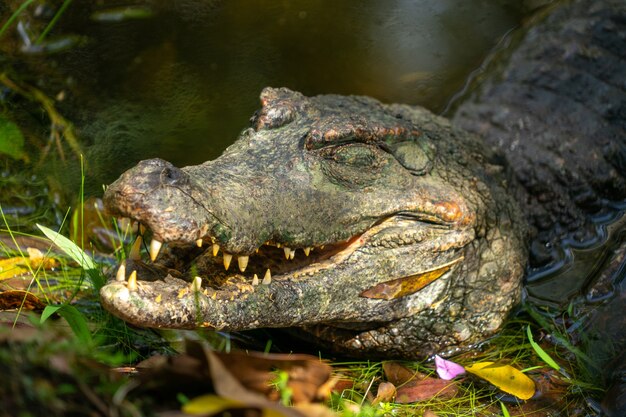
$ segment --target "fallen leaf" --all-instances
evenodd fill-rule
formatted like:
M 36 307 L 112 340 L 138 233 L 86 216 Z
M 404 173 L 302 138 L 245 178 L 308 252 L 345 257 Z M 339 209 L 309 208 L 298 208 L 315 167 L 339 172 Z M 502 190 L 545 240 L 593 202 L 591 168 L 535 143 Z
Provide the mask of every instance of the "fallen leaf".
M 397 388 L 397 393 L 395 402 L 403 404 L 429 400 L 435 397 L 446 398 L 453 398 L 459 390 L 455 382 L 428 377 L 421 380 L 415 380 L 410 382 L 403 386 Z
M 393 383 L 387 382 L 382 382 L 379 386 L 377 391 L 377 395 L 372 402 L 372 405 L 375 405 L 381 402 L 392 402 L 396 395 L 396 388 Z
M 392 361 L 383 362 L 383 370 L 388 381 L 394 384 L 397 388 L 395 402 L 400 403 L 409 403 L 427 400 L 437 396 L 442 396 L 446 398 L 450 398 L 457 394 L 458 388 L 456 383 L 430 377 L 424 374 L 406 367 L 400 363 Z
M 223 397 L 234 399 L 235 397 L 239 401 L 245 403 L 247 407 L 257 407 L 266 410 L 275 410 L 281 414 L 264 414 L 264 416 L 277 415 L 288 417 L 302 417 L 304 414 L 291 408 L 269 401 L 266 397 L 243 386 L 215 353 L 205 348 L 205 352 L 208 359 L 211 377 L 213 382 L 216 393 Z M 220 354 L 223 356 L 228 354 Z
M 263 394 L 273 400 L 279 400 L 279 394 L 272 385 L 272 381 L 276 378 L 276 370 L 285 371 L 288 377 L 287 385 L 292 391 L 292 400 L 294 404 L 312 402 L 326 399 L 330 392 L 327 382 L 331 379 L 331 367 L 314 356 L 301 354 L 269 354 L 254 352 L 232 352 L 230 353 L 214 353 L 243 386 L 247 388 Z
M 321 404 L 317 404 L 310 403 L 304 404 L 295 405 L 294 408 L 302 413 L 307 417 L 338 417 L 338 414 L 333 411 L 329 408 Z
M 353 388 L 354 384 L 355 383 L 351 380 L 343 379 L 339 379 L 333 386 L 331 391 L 334 393 L 340 394 L 344 391 Z
M 18 290 L 8 290 L 6 291 L 0 292 L 0 310 L 20 309 L 23 310 L 42 310 L 47 306 L 38 297 L 28 291 Z
M 389 300 L 398 298 L 412 294 L 424 288 L 442 276 L 452 268 L 457 263 L 464 258 L 461 257 L 436 268 L 428 271 L 421 272 L 417 274 L 392 280 L 378 284 L 360 293 L 361 297 L 376 299 L 382 299 Z
M 186 341 L 186 353 L 170 357 L 156 356 L 142 362 L 136 366 L 141 389 L 157 396 L 170 397 L 176 393 L 181 393 L 198 401 L 191 404 L 198 407 L 193 411 L 207 416 L 214 411 L 209 407 L 222 408 L 233 416 L 244 415 L 295 417 L 310 417 L 335 416 L 331 414 L 321 414 L 321 409 L 314 407 L 303 409 L 286 407 L 271 400 L 279 395 L 272 383 L 275 379 L 277 370 L 288 374 L 288 388 L 294 392 L 293 400 L 299 399 L 299 406 L 320 397 L 321 392 L 328 396 L 335 379 L 331 378 L 331 369 L 329 365 L 320 361 L 317 357 L 308 355 L 285 355 L 248 352 L 215 353 L 197 341 Z M 225 401 L 215 401 L 220 397 Z M 214 396 L 206 397 L 207 393 Z
M 535 385 L 532 379 L 531 379 L 518 370 L 509 365 L 503 364 L 497 364 L 488 362 L 479 362 L 465 368 L 467 372 L 469 372 L 491 383 L 503 391 L 513 395 L 521 399 L 526 400 L 532 397 L 535 392 Z
M 18 256 L 4 259 L 0 259 L 0 280 L 4 280 L 30 273 L 31 269 L 34 270 L 41 268 L 49 270 L 59 265 L 55 259 L 49 257 L 45 257 L 43 253 L 38 249 L 29 247 L 26 250 L 30 257 Z
M 204 395 L 190 400 L 190 401 L 183 405 L 182 410 L 184 413 L 194 415 L 212 415 L 220 413 L 222 414 L 226 411 L 236 409 L 246 409 L 246 416 L 249 411 L 257 410 L 257 413 L 251 413 L 249 414 L 261 416 L 264 415 L 261 410 L 255 409 L 251 409 L 240 402 L 214 395 Z
M 29 272 L 28 266 L 28 260 L 24 257 L 19 256 L 5 259 L 0 259 L 0 280 L 7 279 L 26 274 Z
M 437 355 L 435 357 L 436 371 L 440 378 L 444 380 L 450 380 L 461 374 L 465 373 L 465 368 L 457 363 L 444 359 Z
M 383 369 L 386 379 L 390 382 L 397 386 L 403 385 L 412 380 L 417 379 L 422 379 L 426 377 L 426 375 L 414 370 L 409 369 L 398 362 L 391 361 L 383 362 Z

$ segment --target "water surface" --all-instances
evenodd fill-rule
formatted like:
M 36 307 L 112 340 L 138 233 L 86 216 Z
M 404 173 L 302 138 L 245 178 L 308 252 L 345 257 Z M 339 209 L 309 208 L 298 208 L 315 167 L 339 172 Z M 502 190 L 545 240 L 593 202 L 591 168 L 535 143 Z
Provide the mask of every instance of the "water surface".
M 466 0 L 414 0 L 343 2 L 259 0 L 255 1 L 145 2 L 126 7 L 123 2 L 72 2 L 44 43 L 44 48 L 26 47 L 30 40 L 16 28 L 0 42 L 12 43 L 14 67 L 19 67 L 25 81 L 41 85 L 48 94 L 55 95 L 64 90 L 67 100 L 58 105 L 78 127 L 79 138 L 87 146 L 88 193 L 99 194 L 103 183 L 111 182 L 124 170 L 143 158 L 162 157 L 180 166 L 199 163 L 217 157 L 237 136 L 259 105 L 257 96 L 264 86 L 284 86 L 310 95 L 329 93 L 370 95 L 384 101 L 419 104 L 439 112 L 504 34 L 519 23 L 523 13 L 504 1 Z M 69 187 L 76 172 L 56 165 L 53 169 Z M 38 20 L 27 14 L 21 19 L 23 27 L 34 26 Z

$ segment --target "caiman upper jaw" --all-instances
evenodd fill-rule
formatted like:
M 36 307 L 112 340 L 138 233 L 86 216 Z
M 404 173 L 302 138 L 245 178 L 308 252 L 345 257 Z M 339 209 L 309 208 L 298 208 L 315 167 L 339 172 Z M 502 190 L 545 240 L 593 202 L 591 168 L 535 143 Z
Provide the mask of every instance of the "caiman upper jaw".
M 149 228 L 157 241 L 166 242 L 172 241 L 187 242 L 197 241 L 198 235 L 204 229 L 208 229 L 210 220 L 215 221 L 202 205 L 189 194 L 196 190 L 187 173 L 168 162 L 160 159 L 143 160 L 135 167 L 127 171 L 106 189 L 103 199 L 105 210 L 113 216 L 129 218 Z

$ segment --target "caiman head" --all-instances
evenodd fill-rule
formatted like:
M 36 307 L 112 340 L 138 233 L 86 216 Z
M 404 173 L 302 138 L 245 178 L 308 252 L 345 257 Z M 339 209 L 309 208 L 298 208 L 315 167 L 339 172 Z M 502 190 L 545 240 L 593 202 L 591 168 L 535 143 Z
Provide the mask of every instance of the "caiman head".
M 505 192 L 504 170 L 476 137 L 452 129 L 448 122 L 422 109 L 401 105 L 384 105 L 371 98 L 328 95 L 308 98 L 287 89 L 265 89 L 261 95 L 262 109 L 251 118 L 251 125 L 221 157 L 201 165 L 178 168 L 158 158 L 141 162 L 108 187 L 103 198 L 108 213 L 138 221 L 152 238 L 149 252 L 153 262 L 139 260 L 138 244 L 112 280 L 100 291 L 104 307 L 133 324 L 155 327 L 239 330 L 263 327 L 301 327 L 338 349 L 390 355 L 415 356 L 432 353 L 446 347 L 472 343 L 496 331 L 519 296 L 525 258 L 524 233 L 519 214 Z M 164 242 L 168 248 L 158 253 Z

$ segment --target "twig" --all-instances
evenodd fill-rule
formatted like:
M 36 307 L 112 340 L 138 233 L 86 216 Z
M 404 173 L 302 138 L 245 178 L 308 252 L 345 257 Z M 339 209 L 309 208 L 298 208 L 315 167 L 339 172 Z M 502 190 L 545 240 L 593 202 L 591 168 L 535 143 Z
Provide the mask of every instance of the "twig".
M 65 155 L 62 148 L 61 140 L 64 138 L 77 157 L 83 154 L 78 141 L 74 133 L 74 129 L 72 123 L 65 119 L 56 109 L 54 100 L 49 97 L 40 90 L 34 87 L 20 85 L 16 82 L 10 79 L 6 73 L 0 73 L 0 82 L 12 90 L 21 95 L 29 100 L 37 102 L 44 108 L 50 120 L 50 139 L 44 150 L 40 159 L 40 164 L 44 160 L 48 153 L 52 142 L 56 143 L 61 159 L 65 162 Z

